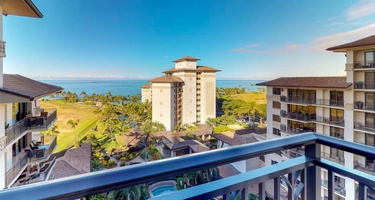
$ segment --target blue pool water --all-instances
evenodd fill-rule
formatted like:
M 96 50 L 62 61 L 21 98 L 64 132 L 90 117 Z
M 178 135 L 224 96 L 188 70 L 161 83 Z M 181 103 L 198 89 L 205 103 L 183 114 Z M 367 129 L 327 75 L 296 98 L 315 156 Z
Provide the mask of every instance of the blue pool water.
M 176 191 L 175 187 L 171 185 L 165 185 L 167 186 L 162 186 L 158 187 L 153 190 L 152 189 L 152 194 L 154 197 L 162 195 Z

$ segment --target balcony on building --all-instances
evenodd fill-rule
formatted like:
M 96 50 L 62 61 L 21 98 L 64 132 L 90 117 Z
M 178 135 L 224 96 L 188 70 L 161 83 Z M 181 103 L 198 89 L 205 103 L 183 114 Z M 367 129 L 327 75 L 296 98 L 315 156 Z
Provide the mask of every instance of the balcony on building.
M 225 148 L 168 159 L 97 172 L 49 181 L 42 184 L 32 184 L 0 191 L 0 199 L 73 199 L 89 197 L 96 194 L 102 194 L 106 195 L 111 191 L 118 190 L 140 184 L 170 179 L 177 176 L 246 159 L 253 158 L 286 150 L 299 148 L 299 151 L 304 150 L 304 154 L 284 161 L 224 178 L 220 178 L 203 184 L 154 197 L 151 199 L 212 199 L 216 198 L 229 199 L 234 199 L 238 196 L 242 199 L 248 199 L 250 192 L 256 195 L 262 200 L 267 198 L 280 199 L 305 199 L 309 200 L 324 199 L 335 199 L 339 197 L 354 199 L 371 199 L 374 192 L 375 179 L 373 175 L 341 165 L 326 159 L 321 154 L 322 145 L 369 158 L 375 160 L 375 148 L 316 133 L 306 133 L 278 139 Z M 347 189 L 347 184 L 353 184 L 353 191 L 349 193 Z
M 44 143 L 44 139 L 40 142 L 32 141 L 28 146 L 24 147 L 20 146 L 21 144 L 14 149 L 12 153 L 17 155 L 13 159 L 13 167 L 9 169 L 6 173 L 6 182 L 7 186 L 24 184 L 24 181 L 27 181 L 27 178 L 32 176 L 33 171 L 31 170 L 32 166 L 39 165 L 41 166 L 39 170 L 37 179 L 30 180 L 34 182 L 44 181 L 45 176 L 48 172 L 47 167 L 43 168 L 43 164 L 48 163 L 48 160 L 55 149 L 57 145 L 57 137 L 55 136 L 48 144 Z M 30 173 L 23 173 L 27 171 Z M 42 176 L 39 176 L 41 172 Z
M 367 60 L 365 61 L 355 61 L 353 65 L 353 70 L 363 70 L 374 69 L 375 67 L 375 61 L 373 60 Z

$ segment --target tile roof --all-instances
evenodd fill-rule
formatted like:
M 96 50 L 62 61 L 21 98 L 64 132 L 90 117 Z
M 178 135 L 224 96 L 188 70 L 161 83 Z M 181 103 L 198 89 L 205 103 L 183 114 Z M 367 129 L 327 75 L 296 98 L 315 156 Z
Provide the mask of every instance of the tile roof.
M 201 59 L 190 57 L 192 56 L 186 56 L 184 57 L 183 57 L 179 59 L 172 61 L 176 63 L 176 62 L 189 61 L 197 61 Z
M 189 69 L 183 68 L 175 69 L 177 68 L 172 68 L 163 72 L 163 73 L 167 73 L 182 72 L 217 72 L 222 71 L 208 66 L 197 66 L 197 68 L 195 69 Z
M 91 143 L 82 143 L 79 148 L 72 149 L 68 149 L 65 153 L 64 155 L 59 158 L 57 158 L 57 161 L 55 165 L 52 169 L 52 173 L 54 173 L 56 178 L 62 178 L 66 177 L 80 174 L 89 173 L 91 170 L 91 147 L 92 149 Z
M 258 140 L 256 138 L 251 135 L 239 135 L 234 132 L 229 131 L 225 132 L 216 134 L 212 134 L 213 137 L 224 142 L 225 143 L 229 144 L 230 146 L 239 145 L 245 144 L 258 142 Z
M 371 36 L 357 40 L 356 41 L 344 44 L 332 47 L 331 47 L 325 50 L 331 51 L 334 51 L 339 50 L 343 51 L 347 49 L 358 47 L 367 46 L 374 46 L 375 44 L 375 35 L 373 35 Z
M 43 97 L 56 92 L 63 90 L 63 88 L 55 85 L 47 84 L 16 74 L 3 74 L 3 79 L 4 83 L 3 88 L 0 88 L 0 92 L 8 93 L 14 95 L 19 96 L 33 100 L 37 98 Z
M 347 89 L 350 85 L 351 87 L 351 83 L 346 82 L 346 77 L 283 77 L 276 79 L 256 84 L 256 85 L 261 86 L 268 86 L 289 87 L 295 87 L 314 88 L 338 88 Z
M 149 82 L 154 83 L 184 83 L 184 82 L 181 78 L 174 76 L 170 76 L 167 75 L 159 77 L 149 80 Z
M 151 88 L 151 84 L 147 84 L 140 87 L 143 89 L 147 89 Z

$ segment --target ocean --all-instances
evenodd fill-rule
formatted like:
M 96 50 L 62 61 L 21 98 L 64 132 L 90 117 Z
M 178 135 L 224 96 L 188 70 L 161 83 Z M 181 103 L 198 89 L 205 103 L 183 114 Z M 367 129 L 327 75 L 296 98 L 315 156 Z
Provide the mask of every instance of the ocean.
M 100 94 L 105 94 L 110 91 L 112 95 L 121 95 L 125 96 L 130 95 L 135 95 L 142 92 L 140 87 L 150 82 L 146 80 L 38 80 L 38 81 L 63 87 L 65 91 L 75 92 L 78 96 L 84 90 L 89 96 L 93 93 Z M 238 87 L 245 87 L 247 91 L 257 91 L 257 87 L 258 88 L 262 86 L 255 86 L 256 83 L 263 82 L 263 80 L 216 80 L 216 86 L 225 88 Z

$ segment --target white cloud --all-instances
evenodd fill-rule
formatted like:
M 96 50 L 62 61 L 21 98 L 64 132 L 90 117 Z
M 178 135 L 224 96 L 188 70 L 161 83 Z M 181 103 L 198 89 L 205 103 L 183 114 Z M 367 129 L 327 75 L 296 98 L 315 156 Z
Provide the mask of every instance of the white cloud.
M 353 30 L 344 32 L 332 35 L 324 36 L 317 38 L 313 41 L 313 45 L 309 48 L 311 51 L 318 52 L 322 52 L 326 49 L 334 46 L 343 44 L 357 40 L 374 34 L 375 32 L 375 23 Z
M 375 1 L 373 0 L 363 0 L 361 1 L 360 1 L 348 9 L 346 13 L 348 20 L 353 20 L 367 16 L 372 14 L 375 13 Z
M 248 53 L 261 54 L 291 54 L 298 53 L 302 48 L 300 45 L 296 44 L 290 44 L 283 46 L 285 47 L 270 49 L 258 49 L 260 48 L 254 49 L 254 47 L 260 47 L 260 45 L 256 44 L 249 44 L 251 45 L 246 45 L 246 47 L 242 47 L 230 50 L 232 52 Z

